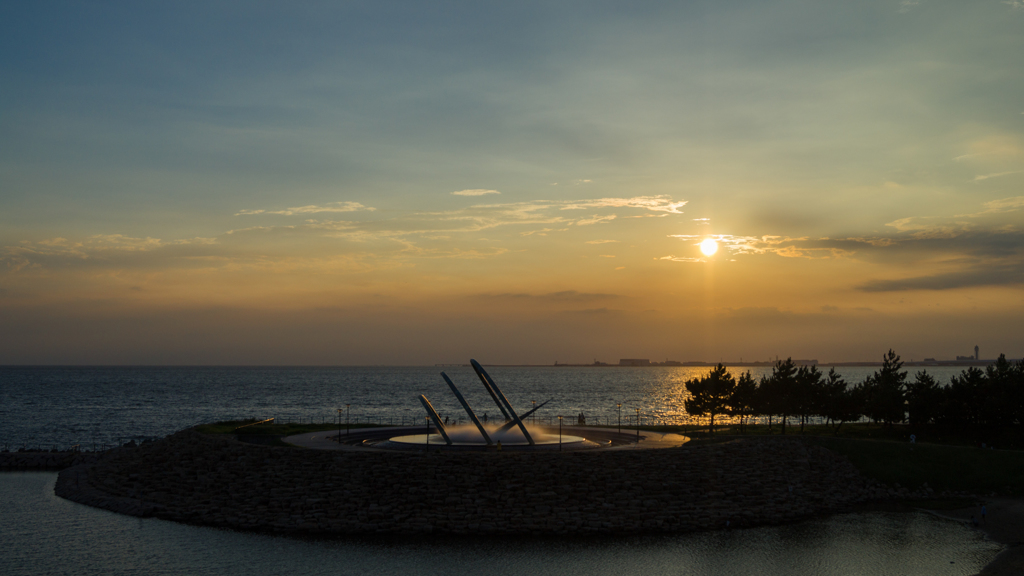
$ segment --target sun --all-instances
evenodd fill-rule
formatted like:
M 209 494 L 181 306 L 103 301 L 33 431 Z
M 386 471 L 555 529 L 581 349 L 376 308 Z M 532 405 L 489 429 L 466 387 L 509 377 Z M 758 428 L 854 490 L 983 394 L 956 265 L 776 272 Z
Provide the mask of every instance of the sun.
M 699 246 L 702 253 L 706 256 L 712 256 L 717 252 L 718 248 L 718 244 L 714 239 L 709 238 L 700 242 Z

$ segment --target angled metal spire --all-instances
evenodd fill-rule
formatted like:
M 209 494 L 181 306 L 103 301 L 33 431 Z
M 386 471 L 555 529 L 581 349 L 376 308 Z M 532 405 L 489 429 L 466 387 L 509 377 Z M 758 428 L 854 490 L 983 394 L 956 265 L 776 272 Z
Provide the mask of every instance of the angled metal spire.
M 442 370 L 441 375 L 449 386 L 454 394 L 461 404 L 467 413 L 470 419 L 476 426 L 482 435 L 488 445 L 492 445 L 492 440 L 463 396 L 449 377 Z
M 499 399 L 493 387 L 493 382 L 480 365 L 476 361 L 471 359 L 471 363 L 487 391 L 497 405 L 504 418 L 505 421 L 510 421 L 511 419 L 503 404 Z
M 439 432 L 446 441 L 447 445 L 451 445 L 452 443 L 438 414 L 429 401 L 424 395 L 420 395 L 420 401 L 426 410 L 428 415 L 436 426 Z
M 527 418 L 552 400 L 553 398 L 546 401 L 525 413 L 520 417 L 523 421 Z M 510 429 L 515 425 L 515 421 L 510 421 L 498 429 L 498 432 L 504 432 Z
M 471 364 L 478 375 L 491 392 L 493 396 L 499 403 L 499 407 L 504 406 L 503 412 L 512 419 L 515 424 L 519 426 L 524 436 L 530 445 L 535 445 L 535 443 L 525 426 L 508 401 L 492 379 L 483 368 L 475 359 L 471 359 Z

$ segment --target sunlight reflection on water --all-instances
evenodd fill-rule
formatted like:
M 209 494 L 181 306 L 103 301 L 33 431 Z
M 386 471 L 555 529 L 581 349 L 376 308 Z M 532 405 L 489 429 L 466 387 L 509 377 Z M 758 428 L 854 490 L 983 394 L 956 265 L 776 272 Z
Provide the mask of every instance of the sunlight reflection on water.
M 114 444 L 132 437 L 159 437 L 196 424 L 247 417 L 278 417 L 281 421 L 334 422 L 338 408 L 350 403 L 352 420 L 396 425 L 424 423 L 418 396 L 425 393 L 441 415 L 466 423 L 464 412 L 434 367 L 251 368 L 239 367 L 0 367 L 0 448 L 68 446 L 75 443 L 85 446 Z M 488 369 L 518 412 L 524 412 L 551 397 L 552 402 L 527 421 L 557 425 L 554 415 L 566 415 L 565 424 L 570 427 L 583 412 L 589 424 L 616 426 L 619 415 L 615 403 L 623 403 L 621 414 L 623 425 L 631 425 L 638 407 L 645 423 L 686 423 L 684 381 L 707 373 L 707 367 L 593 368 L 577 367 L 523 368 L 496 367 Z M 500 414 L 470 367 L 444 367 L 482 419 L 487 412 L 492 420 Z M 848 382 L 862 381 L 872 368 L 841 368 Z M 943 382 L 961 369 L 939 368 L 928 370 Z M 756 378 L 770 368 L 750 368 Z

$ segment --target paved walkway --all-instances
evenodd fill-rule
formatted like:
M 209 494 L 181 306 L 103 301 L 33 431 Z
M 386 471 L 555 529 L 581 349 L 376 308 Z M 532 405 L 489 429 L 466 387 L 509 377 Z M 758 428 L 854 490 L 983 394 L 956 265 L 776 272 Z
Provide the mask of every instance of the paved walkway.
M 340 450 L 344 451 L 359 450 L 375 450 L 370 448 L 359 445 L 340 444 L 334 440 L 338 433 L 332 430 L 289 436 L 282 439 L 286 443 L 305 448 L 324 450 Z M 640 443 L 629 443 L 611 447 L 606 450 L 658 449 L 682 446 L 690 438 L 674 433 L 661 433 L 640 430 Z M 388 427 L 386 428 L 363 428 L 351 430 L 350 435 L 357 436 L 372 432 L 374 437 L 392 435 L 423 434 L 422 429 L 414 427 Z M 569 427 L 564 432 L 574 435 L 586 437 L 588 432 L 596 432 L 606 434 L 615 434 L 618 430 L 613 428 Z M 623 431 L 623 436 L 631 436 L 628 431 Z M 344 429 L 341 434 L 345 436 Z
M 305 448 L 324 450 L 336 450 L 347 451 L 358 450 L 362 451 L 375 449 L 357 445 L 339 444 L 334 438 L 338 435 L 337 431 L 331 430 L 289 436 L 281 439 L 286 443 Z M 401 435 L 410 433 L 411 427 L 391 427 L 387 428 L 361 428 L 349 431 L 351 435 L 361 435 L 369 431 L 382 434 Z M 346 432 L 341 430 L 342 437 L 346 436 Z

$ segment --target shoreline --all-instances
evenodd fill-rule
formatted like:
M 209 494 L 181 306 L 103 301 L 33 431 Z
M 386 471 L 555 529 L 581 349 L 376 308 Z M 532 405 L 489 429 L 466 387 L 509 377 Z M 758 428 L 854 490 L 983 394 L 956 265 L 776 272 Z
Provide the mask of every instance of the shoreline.
M 978 528 L 990 539 L 1006 547 L 979 572 L 978 576 L 1005 576 L 1024 573 L 1024 499 L 971 496 L 979 503 L 968 507 L 939 510 L 914 505 L 913 498 L 923 495 L 894 492 L 889 487 L 856 474 L 851 478 L 848 470 L 841 475 L 846 490 L 852 485 L 860 485 L 857 497 L 832 491 L 831 497 L 817 502 L 799 513 L 776 517 L 766 509 L 757 514 L 742 516 L 744 506 L 730 506 L 726 493 L 749 488 L 749 477 L 725 486 L 709 486 L 683 499 L 690 502 L 671 502 L 666 493 L 650 494 L 659 506 L 673 505 L 671 513 L 658 515 L 663 523 L 643 521 L 656 519 L 644 512 L 646 502 L 637 500 L 629 515 L 640 522 L 593 526 L 588 521 L 574 527 L 563 523 L 544 524 L 544 515 L 559 515 L 559 502 L 541 503 L 546 507 L 530 525 L 531 532 L 539 529 L 548 534 L 569 536 L 685 532 L 724 529 L 725 520 L 731 519 L 734 528 L 797 522 L 817 516 L 873 510 L 922 511 L 949 520 L 969 524 L 972 514 L 979 520 Z M 208 494 L 199 504 L 203 511 L 181 514 L 182 510 L 173 510 L 176 498 L 160 498 L 162 486 L 146 486 L 146 477 L 161 476 L 161 470 L 151 470 L 135 465 L 162 450 L 136 448 L 121 448 L 102 453 L 5 453 L 0 456 L 0 471 L 60 471 L 54 488 L 58 496 L 84 504 L 138 517 L 156 517 L 196 525 L 212 525 L 245 530 L 295 534 L 348 535 L 391 533 L 402 533 L 401 527 L 375 526 L 372 518 L 362 517 L 360 522 L 345 527 L 312 522 L 290 525 L 279 523 L 239 522 L 239 518 L 223 514 L 221 497 L 229 495 Z M 236 461 L 245 455 L 284 456 L 286 460 L 300 459 L 317 452 L 326 457 L 314 458 L 316 472 L 322 472 L 325 465 L 337 460 L 340 453 L 290 448 L 271 448 L 244 444 L 231 440 L 206 437 L 190 430 L 172 436 L 202 444 L 202 452 L 212 451 L 218 462 Z M 722 471 L 730 467 L 728 455 L 722 444 L 642 451 L 616 452 L 629 458 L 631 465 L 642 464 L 635 458 L 646 452 L 648 456 L 664 455 L 674 468 L 687 460 L 704 460 L 711 456 L 709 463 L 723 467 L 706 480 L 723 481 Z M 472 513 L 464 516 L 464 526 L 458 522 L 429 522 L 425 516 L 416 525 L 415 532 L 436 535 L 456 533 L 515 534 L 518 530 L 504 530 L 484 522 L 473 522 Z M 405 466 L 411 464 L 422 471 L 424 463 L 433 469 L 438 483 L 444 485 L 443 477 L 466 462 L 464 457 L 429 456 L 398 457 Z M 442 508 L 465 508 L 469 503 L 458 489 L 433 496 L 424 484 L 418 484 L 419 498 Z M 758 460 L 769 455 L 758 452 L 776 452 L 781 445 L 796 448 L 796 443 L 774 439 L 766 441 L 739 441 L 732 447 L 743 446 L 748 459 L 752 454 Z M 474 464 L 474 474 L 483 473 L 476 464 L 488 463 L 487 468 L 512 460 L 522 464 L 536 463 L 550 466 L 556 462 L 549 457 L 535 458 L 529 455 L 507 455 L 503 458 L 487 458 Z M 698 521 L 683 525 L 669 525 L 664 520 L 671 516 L 693 515 L 704 514 Z M 852 468 L 844 459 L 822 449 L 828 455 L 825 469 Z M 380 468 L 382 462 L 379 457 L 344 459 L 346 468 L 362 460 L 372 468 Z M 809 453 L 805 445 L 799 452 L 803 462 L 822 459 L 823 454 Z M 309 520 L 322 519 L 326 511 L 324 506 L 313 505 Z M 290 483 L 303 483 L 303 474 L 294 469 L 284 478 Z M 602 468 L 618 467 L 605 458 L 616 453 L 595 454 Z M 577 458 L 571 458 L 575 467 L 593 468 L 595 460 L 589 457 L 590 466 Z M 785 491 L 773 498 L 778 503 L 791 501 Z M 987 517 L 983 523 L 980 516 L 981 502 L 987 504 Z M 246 470 L 227 464 L 228 472 L 235 475 Z M 808 486 L 799 486 L 800 498 L 809 497 Z M 539 491 L 539 486 L 520 486 L 517 491 Z M 371 498 L 379 499 L 378 486 L 373 486 L 369 492 Z M 648 479 L 645 474 L 633 479 L 639 484 Z M 764 501 L 774 500 L 767 494 L 760 494 Z M 151 444 L 164 444 L 172 437 Z M 626 479 L 619 476 L 612 480 L 620 481 Z M 504 485 L 498 491 L 509 491 Z M 643 496 L 643 485 L 637 487 Z M 488 500 L 492 507 L 497 500 Z
M 1012 576 L 1024 574 L 1024 499 L 1017 499 L 998 497 L 980 498 L 978 505 L 948 510 L 923 510 L 940 517 L 970 525 L 972 515 L 978 520 L 977 530 L 981 531 L 990 539 L 1007 547 L 979 572 L 977 576 Z M 986 521 L 982 521 L 980 515 L 982 503 L 987 507 Z
M 249 444 L 187 430 L 139 447 L 113 450 L 94 463 L 62 470 L 54 492 L 67 499 L 136 516 L 153 516 L 186 523 L 258 531 L 315 535 L 370 534 L 615 534 L 674 533 L 788 523 L 894 495 L 890 488 L 862 476 L 846 459 L 827 450 L 792 439 L 747 439 L 718 444 L 645 450 L 609 450 L 566 452 L 403 452 L 306 450 Z

